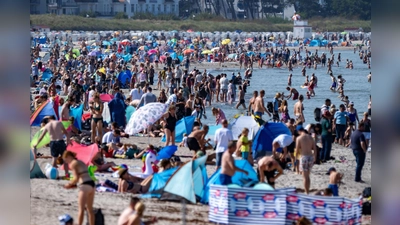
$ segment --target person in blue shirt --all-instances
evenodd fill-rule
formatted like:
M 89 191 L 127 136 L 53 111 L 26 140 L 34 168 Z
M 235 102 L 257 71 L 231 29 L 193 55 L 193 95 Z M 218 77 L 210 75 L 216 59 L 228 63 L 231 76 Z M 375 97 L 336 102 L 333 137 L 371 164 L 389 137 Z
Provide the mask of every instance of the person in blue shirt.
M 347 128 L 347 124 L 349 120 L 348 115 L 349 114 L 345 111 L 345 107 L 342 103 L 339 107 L 339 111 L 337 111 L 334 115 L 334 120 L 333 129 L 336 130 L 336 142 L 344 146 L 345 144 L 343 140 L 345 132 Z

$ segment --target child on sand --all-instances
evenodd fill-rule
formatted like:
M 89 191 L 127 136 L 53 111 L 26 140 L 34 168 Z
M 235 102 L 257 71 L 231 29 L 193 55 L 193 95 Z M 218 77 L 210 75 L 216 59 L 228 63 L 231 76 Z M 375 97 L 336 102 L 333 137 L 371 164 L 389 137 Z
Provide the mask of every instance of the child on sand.
M 187 147 L 187 134 L 185 133 L 184 132 L 182 141 L 179 145 L 179 147 Z
M 239 139 L 238 148 L 240 148 L 242 154 L 242 158 L 246 160 L 248 159 L 250 149 L 250 145 L 251 141 L 248 140 L 249 129 L 248 128 L 244 128 Z
M 330 175 L 329 183 L 328 188 L 332 189 L 333 195 L 334 196 L 339 196 L 339 185 L 343 177 L 343 175 L 342 173 L 338 173 L 334 167 L 332 167 L 328 170 L 327 175 Z

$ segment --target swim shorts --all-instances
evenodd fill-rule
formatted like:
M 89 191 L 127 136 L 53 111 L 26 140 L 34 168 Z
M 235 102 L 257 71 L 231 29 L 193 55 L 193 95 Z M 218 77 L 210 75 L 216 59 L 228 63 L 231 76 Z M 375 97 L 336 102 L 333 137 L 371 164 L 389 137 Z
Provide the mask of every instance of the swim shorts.
M 227 185 L 232 184 L 232 179 L 231 179 L 232 177 L 228 175 L 224 174 L 220 174 L 220 179 L 221 185 Z
M 305 172 L 311 171 L 312 168 L 314 163 L 314 157 L 312 156 L 301 156 L 300 161 L 300 163 L 299 167 L 300 171 Z
M 64 141 L 65 140 L 60 140 L 56 141 L 50 141 L 50 148 L 51 156 L 53 157 L 57 157 L 62 156 L 62 155 L 66 149 L 66 145 Z
M 338 185 L 336 184 L 329 184 L 328 188 L 330 188 L 332 190 L 333 194 L 333 196 L 340 196 L 338 194 L 339 190 L 338 189 Z
M 197 151 L 201 149 L 198 142 L 196 138 L 192 137 L 188 137 L 187 140 L 187 145 L 189 149 L 190 150 Z

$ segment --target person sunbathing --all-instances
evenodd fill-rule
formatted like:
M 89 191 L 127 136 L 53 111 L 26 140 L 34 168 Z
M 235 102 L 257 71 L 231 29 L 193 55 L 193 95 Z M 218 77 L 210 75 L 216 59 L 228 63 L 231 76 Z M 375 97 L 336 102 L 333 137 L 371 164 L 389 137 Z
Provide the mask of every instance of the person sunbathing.
M 97 167 L 96 173 L 97 172 L 108 172 L 108 170 L 111 166 L 112 167 L 117 165 L 113 162 L 105 162 L 103 154 L 105 153 L 105 148 L 99 148 L 99 150 L 93 157 L 91 161 L 91 163 Z
M 133 144 L 125 144 L 119 143 L 116 145 L 120 148 L 118 150 L 114 150 L 113 153 L 113 157 L 116 158 L 130 159 L 134 158 L 134 154 L 137 154 L 137 146 Z
M 135 177 L 128 173 L 128 169 L 121 169 L 117 171 L 120 179 L 119 178 L 118 185 L 118 192 L 122 193 L 126 193 L 127 192 L 135 194 L 140 193 L 142 194 L 147 192 L 151 184 L 149 181 L 147 186 L 142 186 L 141 183 L 143 179 L 136 177 Z

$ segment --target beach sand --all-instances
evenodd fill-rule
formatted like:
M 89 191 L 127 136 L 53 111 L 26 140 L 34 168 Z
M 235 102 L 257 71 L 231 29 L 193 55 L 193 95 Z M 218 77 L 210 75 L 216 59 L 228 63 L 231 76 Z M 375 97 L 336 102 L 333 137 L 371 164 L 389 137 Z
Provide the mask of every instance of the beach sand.
M 51 225 L 58 224 L 58 216 L 68 213 L 77 220 L 77 189 L 67 190 L 62 187 L 68 182 L 64 180 L 36 179 L 31 179 L 31 225 Z M 367 183 L 361 184 L 354 181 L 356 161 L 351 149 L 342 147 L 337 145 L 333 145 L 332 156 L 338 159 L 342 156 L 346 158 L 346 162 L 342 163 L 336 163 L 331 161 L 322 165 L 314 165 L 311 175 L 311 189 L 320 189 L 328 187 L 329 177 L 325 174 L 330 167 L 335 167 L 338 172 L 344 173 L 343 183 L 340 187 L 339 192 L 340 196 L 351 198 L 357 198 L 364 189 L 371 186 L 371 154 L 367 152 L 367 156 L 363 171 L 362 179 Z M 171 224 L 175 223 L 182 224 L 182 203 L 162 201 L 155 199 L 143 199 L 146 205 L 146 209 L 144 219 L 149 219 L 155 215 L 158 219 L 157 224 Z M 97 192 L 95 197 L 94 208 L 101 208 L 104 215 L 106 224 L 117 224 L 118 218 L 121 212 L 128 206 L 131 194 L 101 193 Z M 200 204 L 187 204 L 185 216 L 186 224 L 214 224 L 208 221 L 208 206 Z M 285 170 L 283 175 L 276 182 L 276 188 L 289 187 L 303 188 L 302 175 L 296 175 L 293 171 Z M 164 146 L 160 138 L 134 137 L 120 139 L 124 143 L 136 144 L 141 149 L 146 147 L 149 143 L 155 146 Z M 239 69 L 239 62 L 226 62 L 222 68 L 218 68 L 218 63 L 192 63 L 191 68 L 195 67 L 201 71 L 205 69 L 218 71 L 224 69 Z M 142 161 L 137 159 L 105 159 L 108 161 L 114 161 L 117 165 L 126 164 L 130 167 L 136 167 L 132 170 L 139 173 L 142 166 Z M 175 154 L 179 156 L 188 156 L 180 158 L 183 161 L 189 161 L 193 153 L 186 148 L 180 147 Z M 47 163 L 51 163 L 51 159 L 37 159 L 38 162 L 43 172 Z M 111 177 L 111 173 L 97 177 L 101 181 L 109 179 L 117 183 L 117 179 Z M 207 169 L 208 176 L 211 176 L 215 171 L 215 166 L 208 164 Z M 49 148 L 42 148 L 37 151 L 43 154 L 49 156 L 50 152 Z M 38 131 L 38 127 L 31 127 L 31 137 Z M 352 47 L 338 47 L 334 50 L 352 50 Z M 314 52 L 319 47 L 307 47 L 310 51 Z M 370 217 L 368 217 L 363 224 L 370 224 Z M 159 95 L 159 89 L 152 92 L 157 96 Z M 329 52 L 321 47 L 319 51 Z M 129 90 L 124 90 L 125 95 L 129 93 Z M 59 175 L 64 175 L 62 170 Z M 256 63 L 253 68 L 257 68 Z
M 61 186 L 68 182 L 64 180 L 36 179 L 31 179 L 31 224 L 36 225 L 53 225 L 58 223 L 57 218 L 61 215 L 67 213 L 76 218 L 77 216 L 77 189 L 67 190 Z M 346 162 L 342 163 L 335 163 L 331 161 L 322 165 L 315 165 L 312 171 L 311 178 L 311 189 L 319 189 L 326 188 L 330 177 L 325 174 L 330 167 L 335 167 L 338 172 L 344 173 L 343 183 L 340 187 L 339 192 L 340 196 L 352 198 L 358 197 L 365 187 L 371 186 L 371 154 L 368 152 L 363 172 L 362 179 L 367 183 L 363 184 L 354 182 L 355 170 L 356 161 L 351 149 L 334 145 L 332 151 L 332 156 L 338 159 L 341 155 L 346 158 Z M 156 224 L 169 224 L 176 223 L 180 224 L 182 220 L 182 204 L 173 202 L 161 201 L 154 199 L 144 199 L 146 204 L 145 219 L 148 219 L 154 216 L 158 217 L 159 222 Z M 104 215 L 106 224 L 116 224 L 120 213 L 128 206 L 131 194 L 101 193 L 96 193 L 94 207 L 101 208 Z M 193 205 L 191 204 L 186 205 L 186 211 L 185 215 L 187 224 L 213 224 L 208 221 L 208 206 L 200 204 Z M 276 188 L 289 187 L 303 188 L 303 184 L 301 175 L 296 175 L 293 171 L 285 170 L 284 175 L 279 178 L 276 183 Z M 159 138 L 134 137 L 120 139 L 124 143 L 130 143 L 138 145 L 139 148 L 144 148 L 149 143 L 159 147 L 163 145 Z M 126 164 L 131 167 L 136 167 L 132 170 L 139 172 L 142 165 L 142 161 L 137 159 L 111 159 L 107 158 L 106 160 L 115 162 L 117 164 Z M 184 156 L 190 156 L 193 154 L 186 148 L 180 147 L 175 155 Z M 43 172 L 46 164 L 51 162 L 51 159 L 38 159 L 38 162 Z M 97 178 L 101 181 L 109 179 L 115 182 L 118 180 L 111 177 L 111 173 L 109 173 Z M 210 177 L 215 171 L 215 166 L 209 165 L 206 169 Z M 45 155 L 50 155 L 49 148 L 42 148 L 37 151 Z M 31 129 L 32 135 L 39 129 L 35 127 Z M 182 161 L 187 161 L 191 158 L 185 157 L 181 157 Z M 61 170 L 60 175 L 65 174 Z

